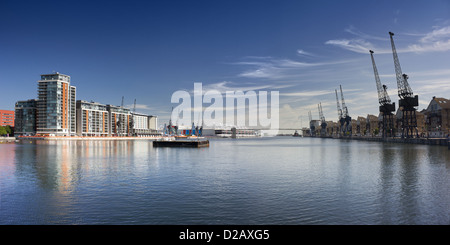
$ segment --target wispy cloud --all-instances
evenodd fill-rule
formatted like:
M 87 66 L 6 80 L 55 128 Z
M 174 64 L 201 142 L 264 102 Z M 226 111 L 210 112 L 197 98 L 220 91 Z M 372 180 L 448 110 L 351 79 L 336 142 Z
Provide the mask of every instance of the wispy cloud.
M 368 34 L 367 34 L 358 30 L 358 29 L 351 25 L 343 30 L 357 37 L 355 38 L 334 39 L 326 41 L 324 44 L 337 46 L 344 49 L 358 53 L 362 53 L 366 54 L 370 50 L 375 49 L 375 45 L 367 40 L 387 41 L 390 39 Z M 376 49 L 378 54 L 380 53 L 379 49 Z M 388 50 L 384 50 L 380 52 L 388 52 Z
M 334 94 L 334 90 L 315 90 L 313 91 L 307 91 L 293 92 L 289 92 L 281 93 L 280 96 L 287 96 L 304 97 L 313 97 L 317 96 L 330 94 Z
M 303 73 L 304 69 L 318 67 L 330 66 L 334 65 L 347 63 L 354 62 L 354 60 L 342 60 L 322 62 L 308 62 L 300 61 L 289 59 L 280 59 L 270 58 L 270 59 L 251 61 L 238 62 L 233 64 L 247 66 L 251 66 L 253 69 L 248 69 L 238 75 L 239 77 L 254 78 L 275 79 L 279 80 L 280 79 L 298 77 Z
M 425 34 L 422 38 L 419 39 L 419 43 L 410 45 L 409 44 L 408 49 L 412 52 L 427 52 L 446 51 L 450 50 L 450 26 L 445 26 L 447 27 L 437 28 L 430 32 Z
M 205 91 L 214 90 L 221 92 L 219 93 L 224 93 L 228 91 L 249 91 L 270 90 L 286 88 L 293 86 L 292 84 L 279 83 L 273 84 L 274 83 L 264 84 L 258 84 L 249 82 L 245 83 L 239 83 L 228 81 L 223 81 L 221 82 L 209 84 L 202 84 L 202 88 L 205 93 Z
M 301 49 L 298 49 L 297 51 L 297 55 L 302 56 L 313 57 L 317 56 L 316 55 L 309 52 L 307 52 Z
M 150 106 L 146 104 L 139 104 L 133 105 L 135 104 L 130 104 L 128 105 L 124 105 L 125 108 L 132 110 L 133 110 L 135 107 L 136 111 L 147 112 L 151 112 L 153 113 L 159 109 Z
M 325 43 L 325 44 L 337 46 L 344 49 L 352 51 L 358 53 L 368 53 L 368 51 L 374 49 L 374 45 L 371 43 L 362 39 L 341 39 L 339 40 L 330 40 L 326 42 Z
M 376 36 L 374 35 L 367 34 L 363 32 L 360 31 L 352 25 L 348 26 L 350 27 L 345 28 L 344 32 L 345 31 L 346 32 L 354 35 L 361 39 L 378 40 L 384 41 L 388 41 L 389 39 L 390 38 Z
M 397 53 L 417 52 L 415 53 L 424 52 L 433 52 L 446 51 L 450 50 L 450 26 L 436 28 L 430 32 L 421 34 L 405 34 L 414 37 L 421 37 L 413 41 L 416 42 L 408 45 L 405 48 L 397 48 Z M 380 48 L 367 40 L 377 40 L 386 41 L 387 39 L 369 35 L 358 31 L 353 27 L 345 29 L 345 31 L 359 37 L 355 39 L 335 39 L 326 41 L 325 44 L 332 45 L 357 53 L 366 53 L 370 50 L 374 50 L 378 53 L 390 53 L 391 49 Z
M 426 33 L 424 37 L 419 40 L 421 43 L 438 42 L 442 40 L 443 39 L 447 39 L 447 41 L 450 37 L 450 26 L 446 26 L 438 29 L 433 30 L 432 32 Z

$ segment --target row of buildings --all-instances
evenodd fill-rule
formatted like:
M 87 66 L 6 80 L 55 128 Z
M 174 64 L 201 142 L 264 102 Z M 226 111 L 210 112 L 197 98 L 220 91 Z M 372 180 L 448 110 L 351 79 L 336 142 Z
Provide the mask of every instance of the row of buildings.
M 108 104 L 103 104 L 91 101 L 76 100 L 76 87 L 70 84 L 70 76 L 58 73 L 41 75 L 41 80 L 38 81 L 38 98 L 15 102 L 15 136 L 126 136 L 144 136 L 157 134 L 157 117 L 152 115 L 147 115 L 133 112 L 129 109 L 122 106 L 116 106 Z
M 427 108 L 416 112 L 417 127 L 418 137 L 447 137 L 450 133 L 450 99 L 433 97 Z M 358 116 L 357 119 L 352 119 L 351 124 L 351 131 L 353 135 L 360 136 L 375 136 L 379 134 L 380 130 L 380 124 L 382 120 L 382 115 L 377 116 L 369 114 L 365 117 Z M 401 135 L 402 122 L 402 110 L 400 107 L 394 116 L 394 130 L 393 134 L 399 136 Z M 321 131 L 321 120 L 312 120 L 312 124 L 315 132 L 311 132 L 311 130 L 306 128 L 303 129 L 303 135 L 315 135 L 320 136 L 322 132 Z M 339 123 L 331 121 L 327 121 L 326 136 L 335 136 L 339 134 Z
M 14 120 L 15 118 L 14 111 L 4 110 L 0 110 L 0 126 L 7 126 L 14 127 Z

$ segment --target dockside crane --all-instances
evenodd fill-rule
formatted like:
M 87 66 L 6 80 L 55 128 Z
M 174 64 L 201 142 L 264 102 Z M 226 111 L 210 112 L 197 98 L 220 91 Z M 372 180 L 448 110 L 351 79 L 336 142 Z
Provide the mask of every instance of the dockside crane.
M 414 132 L 417 136 L 417 131 L 416 106 L 418 106 L 418 95 L 414 95 L 412 90 L 408 82 L 408 75 L 402 73 L 400 64 L 393 39 L 394 33 L 389 32 L 392 49 L 395 68 L 397 84 L 398 87 L 399 105 L 402 109 L 402 138 L 411 138 L 414 136 Z
M 322 107 L 320 102 L 318 105 L 319 115 L 321 122 L 321 127 L 320 136 L 326 136 L 327 132 L 326 130 L 327 124 L 325 120 L 325 116 L 324 118 Z
M 340 136 L 344 127 L 345 121 L 342 116 L 342 110 L 340 106 L 337 90 L 335 90 L 336 96 L 337 107 L 338 115 L 338 128 L 336 132 L 338 136 Z
M 393 136 L 394 122 L 394 116 L 393 112 L 395 112 L 395 103 L 392 103 L 390 98 L 387 92 L 387 85 L 382 85 L 379 76 L 377 68 L 374 59 L 373 55 L 374 51 L 369 50 L 371 57 L 374 73 L 378 93 L 379 105 L 379 109 L 381 116 L 382 114 L 382 119 L 380 127 L 382 133 L 382 137 L 384 138 L 389 136 Z
M 349 115 L 347 106 L 345 105 L 344 94 L 343 96 L 342 86 L 340 85 L 341 98 L 342 104 L 342 117 L 344 121 L 344 126 L 343 130 L 344 136 L 348 135 L 349 136 L 353 135 L 352 134 L 351 118 Z
M 316 135 L 315 132 L 315 127 L 314 123 L 312 119 L 311 111 L 309 111 L 309 115 L 310 129 L 310 136 L 314 136 L 313 137 Z

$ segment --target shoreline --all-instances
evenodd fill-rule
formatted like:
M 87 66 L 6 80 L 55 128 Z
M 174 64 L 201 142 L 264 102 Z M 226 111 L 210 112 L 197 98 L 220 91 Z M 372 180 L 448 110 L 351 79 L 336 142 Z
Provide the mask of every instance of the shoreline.
M 404 139 L 397 137 L 393 138 L 391 137 L 387 138 L 375 137 L 357 136 L 347 137 L 342 137 L 330 136 L 322 137 L 318 136 L 318 137 L 305 136 L 305 137 L 318 138 L 328 138 L 332 139 L 349 140 L 373 141 L 375 142 L 394 143 L 416 144 L 431 145 L 448 146 L 450 150 L 450 139 L 446 138 L 402 138 Z
M 450 150 L 450 139 L 446 138 L 405 138 L 403 139 L 398 137 L 394 138 L 369 137 L 363 136 L 341 137 L 332 136 L 320 137 L 304 136 L 302 137 L 317 138 L 339 139 L 342 140 L 355 140 L 368 141 L 390 143 L 420 144 L 425 145 L 430 145 L 447 146 Z M 43 136 L 39 137 L 35 136 L 24 136 L 20 137 L 0 137 L 0 143 L 6 143 L 17 142 L 23 140 L 152 140 L 154 141 L 162 138 L 165 136 L 132 137 L 134 136 L 116 137 L 101 137 L 89 136 L 85 137 L 75 136 L 71 137 L 61 136 Z M 222 137 L 206 137 L 209 138 L 224 138 Z
M 16 138 L 14 137 L 0 137 L 0 143 L 6 143 L 15 142 L 16 140 Z
M 74 136 L 70 137 L 66 136 L 24 136 L 22 137 L 18 137 L 14 139 L 17 140 L 67 140 L 147 140 L 151 139 L 156 140 L 161 138 L 164 136 L 135 137 L 131 136 L 117 137 L 104 137 L 88 136 L 84 137 L 78 136 Z
M 20 137 L 13 138 L 15 137 L 10 137 L 10 141 L 8 142 L 13 142 L 23 140 L 153 140 L 153 141 L 167 137 L 168 136 L 150 136 L 146 137 L 126 136 L 103 137 L 89 136 L 83 136 L 85 137 L 77 136 L 20 136 Z M 255 136 L 237 136 L 236 139 L 243 138 L 259 138 L 261 137 Z M 232 137 L 210 136 L 204 136 L 202 137 L 209 138 L 229 138 L 231 139 Z M 1 143 L 1 138 L 0 141 Z

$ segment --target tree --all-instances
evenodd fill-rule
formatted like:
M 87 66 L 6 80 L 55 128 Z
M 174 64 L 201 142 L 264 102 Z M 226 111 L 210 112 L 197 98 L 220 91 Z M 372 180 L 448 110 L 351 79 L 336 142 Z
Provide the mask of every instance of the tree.
M 0 126 L 0 136 L 6 135 L 7 133 L 6 129 L 2 126 Z
M 374 134 L 377 135 L 379 134 L 379 129 L 377 127 L 374 131 Z
M 11 135 L 12 133 L 12 129 L 10 125 L 7 125 L 5 128 L 5 129 L 7 133 L 7 134 Z

